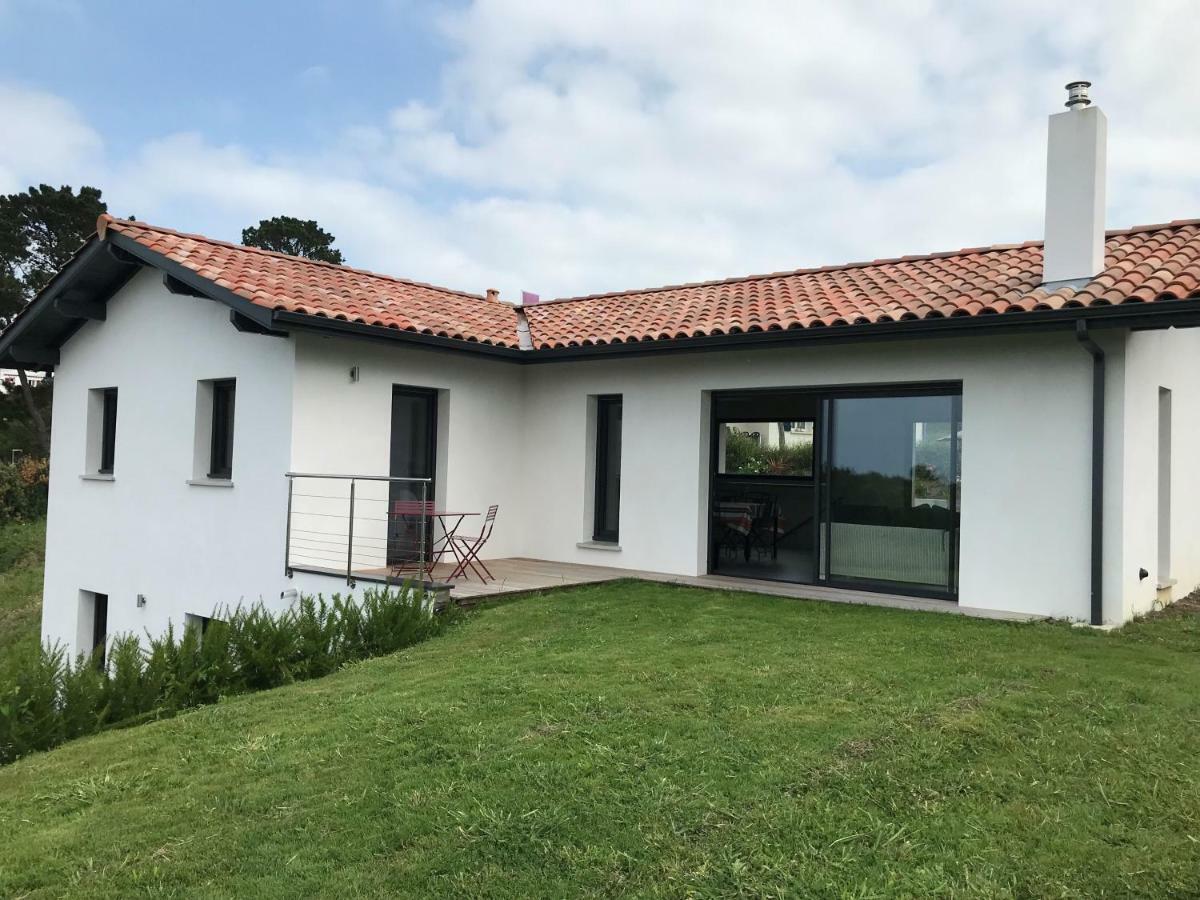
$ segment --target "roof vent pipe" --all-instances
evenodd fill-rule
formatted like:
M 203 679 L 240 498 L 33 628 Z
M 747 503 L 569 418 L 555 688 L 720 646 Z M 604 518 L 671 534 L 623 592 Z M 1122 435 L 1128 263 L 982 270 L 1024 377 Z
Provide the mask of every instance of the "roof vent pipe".
M 1069 109 L 1082 108 L 1090 105 L 1091 101 L 1088 95 L 1088 90 L 1091 86 L 1091 82 L 1085 81 L 1075 81 L 1067 84 L 1066 88 L 1068 92 L 1068 99 L 1064 105 Z
M 1105 184 L 1107 121 L 1102 109 L 1092 105 L 1088 93 L 1089 81 L 1076 81 L 1068 84 L 1068 111 L 1049 116 L 1043 283 L 1087 282 L 1104 269 Z

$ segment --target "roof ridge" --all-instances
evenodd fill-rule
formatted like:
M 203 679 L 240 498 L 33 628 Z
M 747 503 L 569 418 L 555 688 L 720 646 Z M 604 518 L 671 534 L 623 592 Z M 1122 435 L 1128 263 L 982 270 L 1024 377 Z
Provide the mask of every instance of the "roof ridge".
M 743 283 L 796 276 L 861 269 L 885 265 L 942 259 L 1044 246 L 1044 239 L 1027 241 L 1020 243 L 1006 243 L 964 248 L 958 250 L 934 252 L 838 264 L 833 264 L 780 271 L 664 285 L 647 288 L 637 288 L 555 298 L 541 301 L 534 306 L 665 292 L 675 290 Z M 1200 218 L 1192 218 L 1105 231 L 1105 239 L 1146 232 L 1175 230 L 1183 227 L 1200 225 Z
M 185 232 L 139 220 L 124 219 L 103 213 L 97 223 L 97 233 L 103 238 L 107 227 L 113 224 L 141 228 L 237 250 L 341 271 L 345 271 L 406 285 L 423 288 L 489 302 L 484 295 L 355 267 L 297 256 L 218 239 L 196 233 Z

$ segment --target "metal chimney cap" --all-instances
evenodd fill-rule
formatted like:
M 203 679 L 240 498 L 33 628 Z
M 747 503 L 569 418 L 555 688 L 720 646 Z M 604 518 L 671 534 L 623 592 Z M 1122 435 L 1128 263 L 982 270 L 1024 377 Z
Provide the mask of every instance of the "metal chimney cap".
M 1091 82 L 1082 80 L 1068 83 L 1065 87 L 1068 92 L 1068 99 L 1064 105 L 1069 109 L 1084 108 L 1092 103 L 1088 95 L 1088 90 L 1091 86 Z

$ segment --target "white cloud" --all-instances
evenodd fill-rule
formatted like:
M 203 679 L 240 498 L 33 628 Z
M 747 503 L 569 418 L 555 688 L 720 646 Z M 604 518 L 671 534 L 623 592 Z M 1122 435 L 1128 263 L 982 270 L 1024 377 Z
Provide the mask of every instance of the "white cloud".
M 569 294 L 1034 238 L 1041 234 L 1046 115 L 1061 108 L 1063 82 L 1089 76 L 1110 119 L 1110 223 L 1115 226 L 1200 215 L 1200 120 L 1188 114 L 1200 75 L 1200 8 L 1185 2 L 1098 3 L 1079 8 L 1030 0 L 1001 4 L 712 2 L 615 0 L 604 4 L 567 4 L 545 0 L 480 0 L 444 16 L 440 25 L 457 55 L 441 75 L 441 95 L 402 103 L 392 113 L 282 158 L 213 143 L 201 135 L 164 135 L 128 159 L 95 160 L 101 143 L 76 110 L 43 95 L 37 103 L 0 92 L 0 109 L 33 110 L 31 151 L 0 150 L 0 181 L 35 171 L 85 172 L 104 188 L 116 211 L 235 239 L 243 225 L 280 212 L 316 218 L 335 233 L 353 263 L 461 288 Z
M 101 138 L 71 105 L 55 95 L 17 85 L 0 84 L 0 121 L 4 122 L 4 138 L 0 142 L 0 192 L 10 192 L 24 189 L 34 181 L 46 181 L 56 185 L 77 178 L 80 169 L 100 155 L 103 145 Z

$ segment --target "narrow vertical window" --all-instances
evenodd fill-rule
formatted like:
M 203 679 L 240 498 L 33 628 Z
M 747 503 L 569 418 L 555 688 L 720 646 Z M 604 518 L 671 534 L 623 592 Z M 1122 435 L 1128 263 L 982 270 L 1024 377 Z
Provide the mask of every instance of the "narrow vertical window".
M 1172 393 L 1170 389 L 1159 388 L 1158 420 L 1158 483 L 1157 568 L 1156 579 L 1158 584 L 1165 587 L 1171 585 L 1171 529 L 1172 511 L 1171 507 L 1172 479 Z
M 105 666 L 105 656 L 107 636 L 107 625 L 108 595 L 96 593 L 92 595 L 92 630 L 91 649 L 98 667 L 103 670 Z
M 114 466 L 118 392 L 116 388 L 108 388 L 101 392 L 103 405 L 101 427 L 101 434 L 98 473 L 108 475 L 113 473 Z
M 208 478 L 229 480 L 232 476 L 232 466 L 234 431 L 235 393 L 235 380 L 231 379 L 212 382 L 212 418 L 210 464 L 208 474 Z
M 622 397 L 617 394 L 597 397 L 596 440 L 595 512 L 593 539 L 599 542 L 617 543 L 619 538 L 619 522 L 622 432 Z

